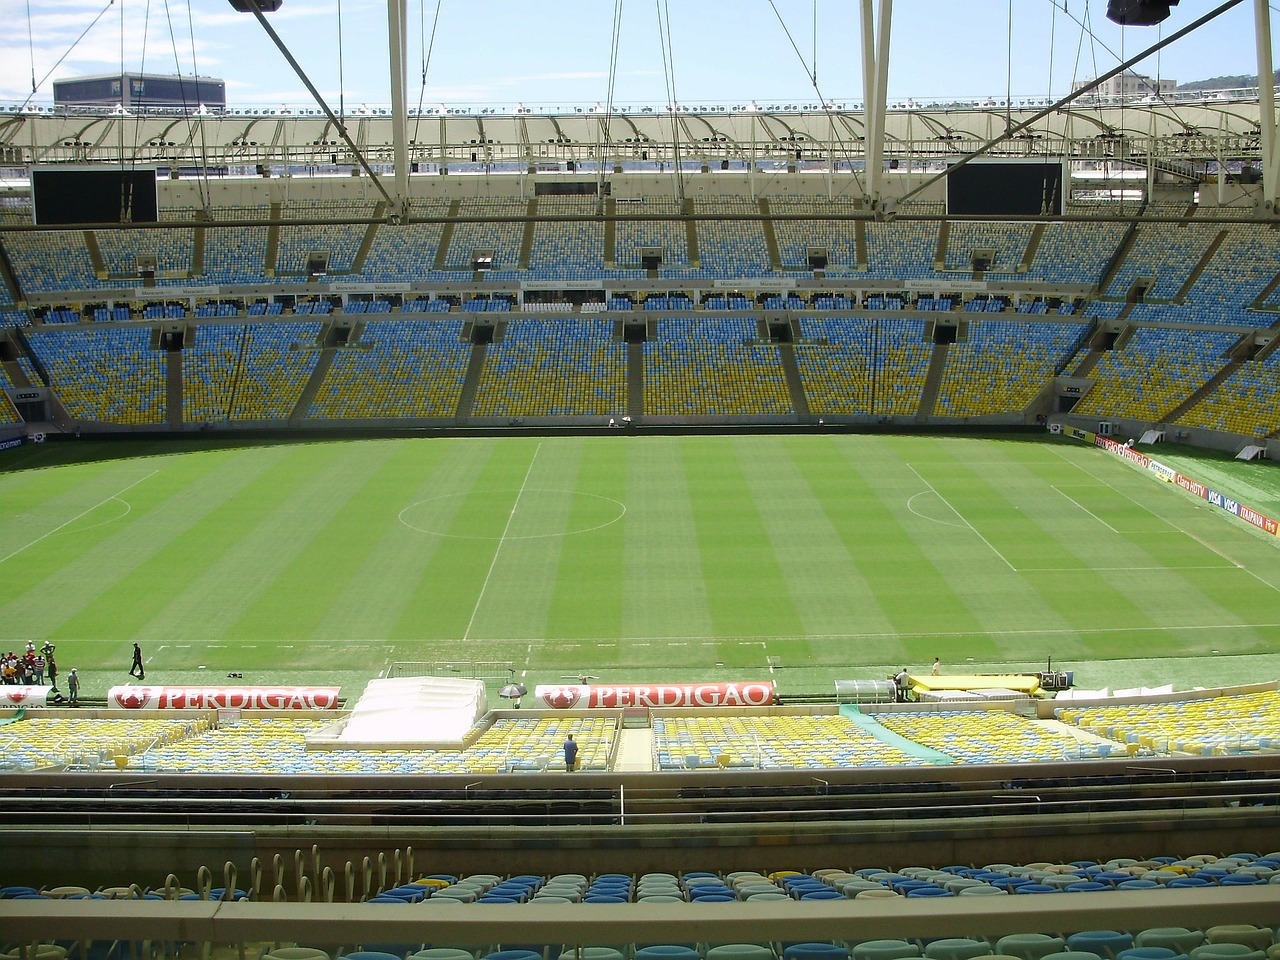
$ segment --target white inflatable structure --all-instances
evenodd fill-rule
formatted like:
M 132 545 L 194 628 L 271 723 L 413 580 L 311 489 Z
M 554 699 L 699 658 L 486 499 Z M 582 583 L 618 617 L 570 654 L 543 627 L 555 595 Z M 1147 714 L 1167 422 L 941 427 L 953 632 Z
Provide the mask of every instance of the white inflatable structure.
M 476 723 L 488 711 L 484 684 L 479 680 L 437 677 L 408 677 L 371 680 L 347 718 L 308 739 L 308 747 L 324 749 L 386 749 L 417 746 L 460 747 Z

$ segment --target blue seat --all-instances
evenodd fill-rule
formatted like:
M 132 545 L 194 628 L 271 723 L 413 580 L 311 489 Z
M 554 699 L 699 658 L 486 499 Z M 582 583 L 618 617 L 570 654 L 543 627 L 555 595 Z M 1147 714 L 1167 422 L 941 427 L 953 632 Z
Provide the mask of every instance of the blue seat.
M 783 951 L 783 960 L 848 960 L 850 954 L 847 948 L 828 942 L 800 942 L 787 945 Z
M 1111 930 L 1080 931 L 1067 937 L 1068 950 L 1092 953 L 1101 958 L 1116 958 L 1118 954 L 1133 947 L 1133 938 L 1130 934 Z

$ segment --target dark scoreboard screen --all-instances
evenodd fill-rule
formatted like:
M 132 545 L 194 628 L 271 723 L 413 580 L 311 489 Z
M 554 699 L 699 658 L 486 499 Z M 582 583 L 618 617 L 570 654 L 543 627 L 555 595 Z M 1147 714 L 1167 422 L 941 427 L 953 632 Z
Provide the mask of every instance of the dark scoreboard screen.
M 1064 202 L 1064 163 L 1058 159 L 1039 161 L 1002 161 L 974 162 L 952 170 L 947 177 L 947 214 L 994 217 L 1009 216 L 1062 215 Z
M 156 171 L 152 169 L 85 169 L 33 168 L 31 174 L 35 225 L 146 223 L 158 221 Z

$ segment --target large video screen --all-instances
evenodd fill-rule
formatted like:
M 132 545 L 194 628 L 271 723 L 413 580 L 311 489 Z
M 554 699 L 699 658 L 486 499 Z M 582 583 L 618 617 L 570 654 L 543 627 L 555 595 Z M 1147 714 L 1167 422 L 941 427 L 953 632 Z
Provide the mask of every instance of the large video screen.
M 36 225 L 145 223 L 157 221 L 157 179 L 155 169 L 91 168 L 61 168 L 47 167 L 31 169 L 34 217 Z
M 1062 215 L 1065 183 L 1064 164 L 1060 158 L 1029 161 L 975 161 L 953 170 L 947 176 L 947 214 L 994 217 L 1007 216 Z

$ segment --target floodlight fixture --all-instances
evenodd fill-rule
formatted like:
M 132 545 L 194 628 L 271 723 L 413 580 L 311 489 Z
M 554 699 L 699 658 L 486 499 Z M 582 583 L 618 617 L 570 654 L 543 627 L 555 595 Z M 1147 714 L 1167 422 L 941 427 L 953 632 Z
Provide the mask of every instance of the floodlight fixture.
M 273 12 L 279 9 L 284 0 L 229 0 L 232 7 L 238 12 L 249 13 L 261 12 L 266 13 Z
M 1146 26 L 1159 24 L 1170 16 L 1170 7 L 1178 4 L 1179 0 L 1109 0 L 1107 14 L 1108 19 L 1125 26 Z

